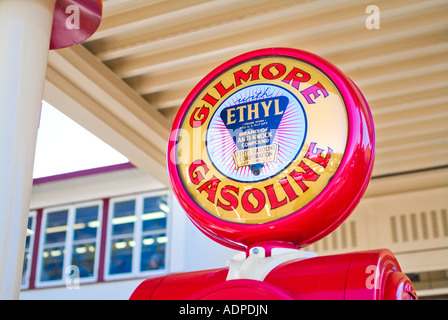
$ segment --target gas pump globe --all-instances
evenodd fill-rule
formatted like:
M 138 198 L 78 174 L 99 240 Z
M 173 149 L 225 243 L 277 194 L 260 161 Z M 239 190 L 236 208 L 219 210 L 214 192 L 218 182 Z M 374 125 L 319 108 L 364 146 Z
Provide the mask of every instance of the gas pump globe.
M 168 169 L 174 193 L 190 219 L 203 233 L 218 243 L 242 251 L 228 262 L 226 268 L 165 275 L 145 280 L 135 289 L 131 299 L 350 299 L 417 299 L 412 282 L 402 273 L 394 254 L 386 249 L 319 257 L 301 249 L 326 236 L 340 225 L 356 207 L 365 191 L 371 176 L 374 159 L 375 141 L 372 117 L 366 101 L 354 83 L 332 64 L 311 53 L 290 48 L 268 48 L 247 53 L 227 61 L 207 75 L 188 95 L 175 118 L 168 145 Z

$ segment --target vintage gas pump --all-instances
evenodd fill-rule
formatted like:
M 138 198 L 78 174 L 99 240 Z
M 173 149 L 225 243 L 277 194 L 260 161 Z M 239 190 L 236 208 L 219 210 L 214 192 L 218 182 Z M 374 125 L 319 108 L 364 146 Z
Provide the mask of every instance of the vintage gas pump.
M 373 122 L 367 103 L 355 84 L 332 64 L 311 53 L 287 48 L 268 48 L 247 53 L 230 60 L 209 73 L 192 91 L 181 106 L 173 125 L 168 147 L 168 169 L 175 194 L 191 220 L 206 235 L 221 244 L 241 251 L 224 268 L 166 275 L 145 280 L 135 290 L 130 299 L 370 299 L 417 299 L 412 282 L 402 273 L 394 254 L 386 249 L 318 257 L 314 254 L 300 249 L 324 237 L 340 225 L 353 210 L 366 190 L 373 167 L 375 143 Z

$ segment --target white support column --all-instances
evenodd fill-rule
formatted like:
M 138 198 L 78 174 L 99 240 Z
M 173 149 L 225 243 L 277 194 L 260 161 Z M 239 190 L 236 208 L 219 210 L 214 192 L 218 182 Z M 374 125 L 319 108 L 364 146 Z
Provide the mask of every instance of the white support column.
M 32 177 L 35 149 L 48 54 L 55 0 L 0 0 L 0 206 L 0 299 L 19 299 L 26 230 L 32 184 Z

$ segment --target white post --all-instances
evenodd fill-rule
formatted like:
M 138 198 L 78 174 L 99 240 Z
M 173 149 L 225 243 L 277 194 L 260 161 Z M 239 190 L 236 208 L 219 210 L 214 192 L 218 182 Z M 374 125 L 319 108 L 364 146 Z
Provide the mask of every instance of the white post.
M 55 0 L 0 0 L 0 207 L 0 299 L 19 299 L 27 221 L 32 184 L 32 177 L 36 140 L 44 85 Z

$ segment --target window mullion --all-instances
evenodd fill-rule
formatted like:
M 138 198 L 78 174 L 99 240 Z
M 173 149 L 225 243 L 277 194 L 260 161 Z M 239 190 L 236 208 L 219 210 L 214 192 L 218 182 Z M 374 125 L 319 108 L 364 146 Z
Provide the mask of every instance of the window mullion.
M 67 232 L 65 242 L 65 251 L 63 267 L 63 273 L 62 278 L 65 282 L 66 277 L 66 273 L 65 270 L 66 270 L 68 266 L 72 265 L 72 257 L 74 230 L 74 225 L 76 210 L 76 208 L 72 206 L 68 208 L 69 212 L 68 211 L 67 228 Z
M 113 211 L 115 203 L 113 201 L 109 201 L 107 217 L 106 238 L 105 249 L 104 266 L 103 275 L 104 279 L 108 279 L 111 263 L 112 241 L 113 241 L 112 237 L 112 220 L 114 216 L 114 211 Z
M 98 206 L 98 210 L 97 221 L 99 222 L 96 233 L 95 242 L 95 251 L 94 260 L 93 277 L 97 280 L 98 280 L 99 274 L 98 270 L 99 270 L 100 259 L 101 241 L 102 228 L 103 214 L 103 203 L 99 203 Z
M 136 198 L 136 206 L 135 210 L 136 220 L 134 226 L 134 238 L 133 257 L 132 266 L 133 274 L 136 275 L 140 272 L 141 253 L 142 233 L 142 225 L 143 203 L 143 199 L 141 196 Z

